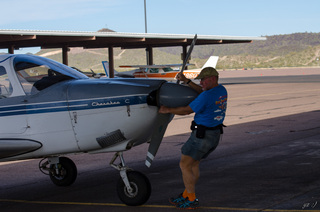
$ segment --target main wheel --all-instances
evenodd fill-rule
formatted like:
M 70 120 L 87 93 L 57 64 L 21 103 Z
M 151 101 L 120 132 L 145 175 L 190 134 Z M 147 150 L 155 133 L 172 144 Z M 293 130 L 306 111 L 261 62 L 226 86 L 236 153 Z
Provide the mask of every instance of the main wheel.
M 58 170 L 57 171 L 56 169 L 56 165 L 50 165 L 50 178 L 53 183 L 58 186 L 68 186 L 74 183 L 76 179 L 77 175 L 77 170 L 76 166 L 72 160 L 68 158 L 64 157 L 60 157 L 62 158 L 59 158 L 59 163 L 57 164 L 58 168 Z
M 120 200 L 127 205 L 132 206 L 136 206 L 144 204 L 149 198 L 151 194 L 151 185 L 147 177 L 141 173 L 140 172 L 132 171 L 128 171 L 127 174 L 130 185 L 133 190 L 129 192 L 122 179 L 123 178 L 120 178 L 117 184 L 117 192 Z

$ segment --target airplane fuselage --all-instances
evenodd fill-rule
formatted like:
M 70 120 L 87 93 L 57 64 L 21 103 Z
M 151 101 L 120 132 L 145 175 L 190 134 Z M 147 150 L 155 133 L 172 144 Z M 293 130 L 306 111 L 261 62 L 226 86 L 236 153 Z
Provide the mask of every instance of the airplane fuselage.
M 33 157 L 41 157 L 45 155 L 65 154 L 72 152 L 92 151 L 106 149 L 105 151 L 123 151 L 130 146 L 136 145 L 147 140 L 150 136 L 145 132 L 151 132 L 152 124 L 157 114 L 157 107 L 147 105 L 147 99 L 150 88 L 136 84 L 127 85 L 125 89 L 122 83 L 105 80 L 100 80 L 98 85 L 95 84 L 97 80 L 86 80 L 82 82 L 78 80 L 60 83 L 59 86 L 53 86 L 35 96 L 27 96 L 2 99 L 0 122 L 0 134 L 1 138 L 9 138 L 17 140 L 12 142 L 20 143 L 24 140 L 36 141 L 41 143 L 42 147 L 36 151 L 11 158 L 12 159 L 21 159 Z M 112 149 L 112 144 L 98 142 L 96 138 L 112 136 L 117 129 L 121 129 L 121 133 L 113 135 L 122 137 L 119 142 L 123 144 Z M 120 92 L 116 92 L 121 84 L 122 88 L 133 92 L 129 95 L 125 95 Z M 91 90 L 96 90 L 96 94 L 92 98 L 92 94 L 86 96 Z M 0 155 L 2 157 L 7 154 L 4 149 Z M 66 93 L 61 95 L 63 89 Z M 138 87 L 138 91 L 134 90 Z M 124 128 L 124 125 L 129 126 Z
M 184 101 L 185 97 L 180 91 L 173 95 L 180 85 L 171 86 L 164 80 L 138 79 L 91 79 L 68 67 L 43 58 L 21 55 L 7 55 L 0 58 L 0 86 L 1 90 L 0 107 L 0 161 L 57 156 L 71 153 L 86 152 L 90 153 L 111 152 L 119 152 L 127 150 L 136 145 L 149 141 L 154 131 L 153 127 L 158 117 L 158 109 L 161 99 L 171 98 L 170 102 L 179 102 L 179 98 Z M 166 90 L 161 98 L 159 94 L 161 90 Z M 195 95 L 186 94 L 192 100 Z M 164 89 L 169 86 L 170 90 Z

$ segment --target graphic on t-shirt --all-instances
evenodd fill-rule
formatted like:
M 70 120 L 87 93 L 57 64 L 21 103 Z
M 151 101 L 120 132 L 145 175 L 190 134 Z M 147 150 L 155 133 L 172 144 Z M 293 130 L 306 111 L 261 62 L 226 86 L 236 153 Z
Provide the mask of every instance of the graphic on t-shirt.
M 227 101 L 227 95 L 223 95 L 225 96 L 220 96 L 218 101 L 215 102 L 215 103 L 218 107 L 219 109 L 216 110 L 215 113 L 219 113 L 220 114 L 213 119 L 219 121 L 223 119 L 224 119 L 226 111 Z

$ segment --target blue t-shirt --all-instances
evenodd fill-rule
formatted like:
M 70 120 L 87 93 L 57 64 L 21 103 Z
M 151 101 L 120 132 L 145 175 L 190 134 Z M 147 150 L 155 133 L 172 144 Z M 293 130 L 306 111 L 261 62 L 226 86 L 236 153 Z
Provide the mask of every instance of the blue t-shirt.
M 226 114 L 227 102 L 227 91 L 224 86 L 220 85 L 218 85 L 218 86 L 206 91 L 204 91 L 198 95 L 199 96 L 188 105 L 192 108 L 191 109 L 195 112 L 194 121 L 199 125 L 203 125 L 207 127 L 214 127 L 218 125 L 223 123 Z

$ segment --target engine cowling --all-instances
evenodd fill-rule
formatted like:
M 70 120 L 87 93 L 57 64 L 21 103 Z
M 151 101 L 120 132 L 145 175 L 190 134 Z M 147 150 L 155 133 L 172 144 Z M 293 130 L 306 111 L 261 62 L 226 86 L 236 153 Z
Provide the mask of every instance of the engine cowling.
M 190 87 L 174 83 L 167 82 L 163 84 L 159 90 L 158 97 L 158 106 L 163 105 L 169 107 L 177 107 L 186 106 L 194 100 L 198 95 L 198 93 Z

